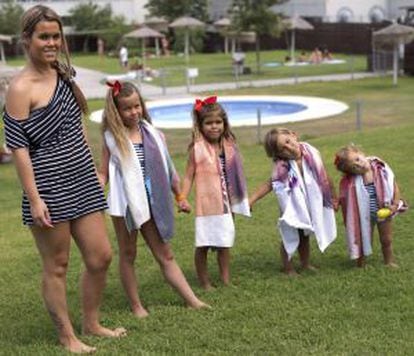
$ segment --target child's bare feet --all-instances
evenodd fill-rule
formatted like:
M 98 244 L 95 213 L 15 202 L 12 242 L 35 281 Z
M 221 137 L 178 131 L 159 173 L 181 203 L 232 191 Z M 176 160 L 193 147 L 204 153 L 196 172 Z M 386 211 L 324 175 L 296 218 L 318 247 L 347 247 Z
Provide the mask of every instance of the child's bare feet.
M 289 277 L 298 277 L 299 275 L 295 269 L 291 268 L 282 268 L 282 270 L 281 271 L 287 275 Z
M 83 334 L 86 335 L 97 336 L 113 338 L 119 338 L 123 337 L 127 335 L 127 332 L 125 328 L 121 327 L 115 329 L 111 329 L 103 327 L 102 325 L 98 324 L 98 325 L 91 327 L 84 327 L 83 330 Z
M 61 338 L 60 341 L 61 345 L 68 351 L 72 353 L 81 354 L 88 354 L 93 353 L 97 351 L 96 347 L 92 347 L 83 343 L 79 339 L 75 338 L 69 339 L 65 338 Z
M 215 287 L 209 282 L 207 283 L 200 284 L 201 288 L 205 290 L 206 291 L 210 291 L 215 290 Z
M 390 263 L 386 263 L 385 266 L 389 268 L 396 269 L 400 268 L 399 267 L 399 265 L 394 262 L 388 262 Z
M 132 309 L 132 313 L 138 318 L 144 318 L 148 316 L 149 314 L 147 310 L 142 306 L 140 306 Z
M 317 272 L 318 270 L 318 268 L 317 267 L 310 264 L 305 264 L 307 265 L 303 265 L 301 266 L 302 270 L 310 271 L 313 272 Z

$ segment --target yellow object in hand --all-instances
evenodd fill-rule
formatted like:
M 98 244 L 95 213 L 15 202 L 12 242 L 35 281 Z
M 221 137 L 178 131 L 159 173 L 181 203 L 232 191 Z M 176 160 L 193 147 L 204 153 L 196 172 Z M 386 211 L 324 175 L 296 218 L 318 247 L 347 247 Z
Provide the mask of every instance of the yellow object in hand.
M 378 219 L 385 219 L 389 217 L 392 213 L 392 211 L 388 208 L 382 208 L 377 211 L 377 215 Z

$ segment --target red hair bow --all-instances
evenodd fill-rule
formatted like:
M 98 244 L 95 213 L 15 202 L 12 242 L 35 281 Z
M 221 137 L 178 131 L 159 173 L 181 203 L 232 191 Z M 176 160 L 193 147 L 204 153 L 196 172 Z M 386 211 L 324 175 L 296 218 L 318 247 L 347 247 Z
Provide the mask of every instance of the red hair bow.
M 113 89 L 112 90 L 113 96 L 116 97 L 119 93 L 122 88 L 122 85 L 117 79 L 113 84 L 109 82 L 106 82 L 107 86 L 108 86 Z
M 196 99 L 194 107 L 194 108 L 198 113 L 205 105 L 214 104 L 217 102 L 217 96 L 210 96 L 209 98 L 208 96 L 205 100 L 197 99 Z

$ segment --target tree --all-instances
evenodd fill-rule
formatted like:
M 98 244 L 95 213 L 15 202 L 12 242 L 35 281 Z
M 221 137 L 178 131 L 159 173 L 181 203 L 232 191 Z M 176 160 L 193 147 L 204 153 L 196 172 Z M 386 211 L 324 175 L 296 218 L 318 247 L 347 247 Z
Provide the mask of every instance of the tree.
M 148 10 L 151 16 L 156 16 L 163 17 L 170 22 L 179 17 L 184 16 L 191 16 L 205 22 L 208 18 L 208 14 L 207 10 L 208 4 L 208 0 L 177 0 L 173 1 L 169 0 L 149 0 L 145 6 Z
M 119 41 L 123 34 L 127 32 L 130 27 L 125 24 L 125 19 L 121 16 L 113 16 L 111 7 L 108 5 L 101 7 L 99 5 L 88 2 L 89 3 L 79 4 L 70 10 L 70 22 L 76 31 L 82 32 L 86 32 L 84 44 L 84 50 L 86 51 L 89 37 L 87 32 L 99 34 L 106 42 L 106 47 L 109 48 L 115 46 Z
M 8 35 L 15 35 L 19 33 L 20 29 L 20 19 L 24 11 L 24 10 L 21 6 L 17 4 L 12 0 L 7 0 L 0 6 L 0 33 Z
M 234 0 L 231 8 L 232 20 L 232 28 L 238 32 L 245 31 L 254 31 L 256 34 L 256 58 L 257 72 L 260 73 L 260 35 L 268 34 L 278 36 L 282 28 L 280 17 L 280 15 L 273 13 L 269 8 L 274 5 L 285 1 L 283 0 Z

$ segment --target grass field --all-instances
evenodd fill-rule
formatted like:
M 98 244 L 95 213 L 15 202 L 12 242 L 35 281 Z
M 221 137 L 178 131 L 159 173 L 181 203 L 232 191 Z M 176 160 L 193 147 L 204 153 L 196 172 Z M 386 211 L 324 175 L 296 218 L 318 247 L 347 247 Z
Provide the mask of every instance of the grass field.
M 126 355 L 193 354 L 197 355 L 236 354 L 295 355 L 411 355 L 414 348 L 414 287 L 412 273 L 414 268 L 412 231 L 414 220 L 411 210 L 397 218 L 394 225 L 394 247 L 400 270 L 391 270 L 383 267 L 377 233 L 374 237 L 374 252 L 366 269 L 355 269 L 347 256 L 341 217 L 338 213 L 338 238 L 325 254 L 318 253 L 312 241 L 312 261 L 321 268 L 317 273 L 306 273 L 293 280 L 280 273 L 279 238 L 275 226 L 278 213 L 275 198 L 269 195 L 257 204 L 251 219 L 236 218 L 237 238 L 232 253 L 232 285 L 207 293 L 197 288 L 192 261 L 193 243 L 193 216 L 177 215 L 177 232 L 172 244 L 177 259 L 196 292 L 214 308 L 209 311 L 193 311 L 185 309 L 181 300 L 163 281 L 159 269 L 141 239 L 138 244 L 139 256 L 136 266 L 140 279 L 142 300 L 151 313 L 146 320 L 136 320 L 131 316 L 117 273 L 117 251 L 113 230 L 108 220 L 108 228 L 114 251 L 114 259 L 109 271 L 102 310 L 103 324 L 110 326 L 124 325 L 129 331 L 128 337 L 121 340 L 105 340 L 89 337 L 83 339 L 99 348 L 101 355 Z M 387 78 L 339 83 L 311 83 L 302 85 L 238 91 L 237 94 L 289 94 L 322 96 L 342 100 L 351 105 L 357 100 L 364 100 L 363 130 L 356 133 L 353 110 L 335 118 L 287 125 L 298 131 L 302 137 L 320 150 L 332 177 L 338 183 L 339 175 L 333 170 L 332 157 L 337 148 L 351 141 L 361 145 L 366 152 L 384 158 L 394 170 L 404 197 L 410 202 L 414 202 L 414 164 L 409 160 L 413 152 L 414 129 L 412 97 L 414 82 L 412 78 L 403 78 L 397 88 L 392 87 Z M 40 293 L 40 260 L 29 232 L 20 223 L 20 187 L 12 165 L 2 165 L 0 169 L 0 291 L 0 344 L 0 355 L 62 354 L 56 343 L 55 332 L 42 304 Z M 261 146 L 255 144 L 256 132 L 250 128 L 237 128 L 236 132 L 244 159 L 250 192 L 269 176 L 270 164 Z M 79 330 L 81 317 L 79 310 L 78 281 L 82 268 L 78 251 L 73 247 L 68 276 L 68 299 L 74 326 Z M 189 132 L 184 130 L 168 130 L 166 134 L 178 170 L 181 174 L 184 169 Z M 99 130 L 96 124 L 88 123 L 89 138 L 96 155 L 99 149 Z M 215 256 L 210 255 L 212 278 L 217 282 L 218 274 Z M 101 107 L 102 101 L 91 102 L 91 108 Z

